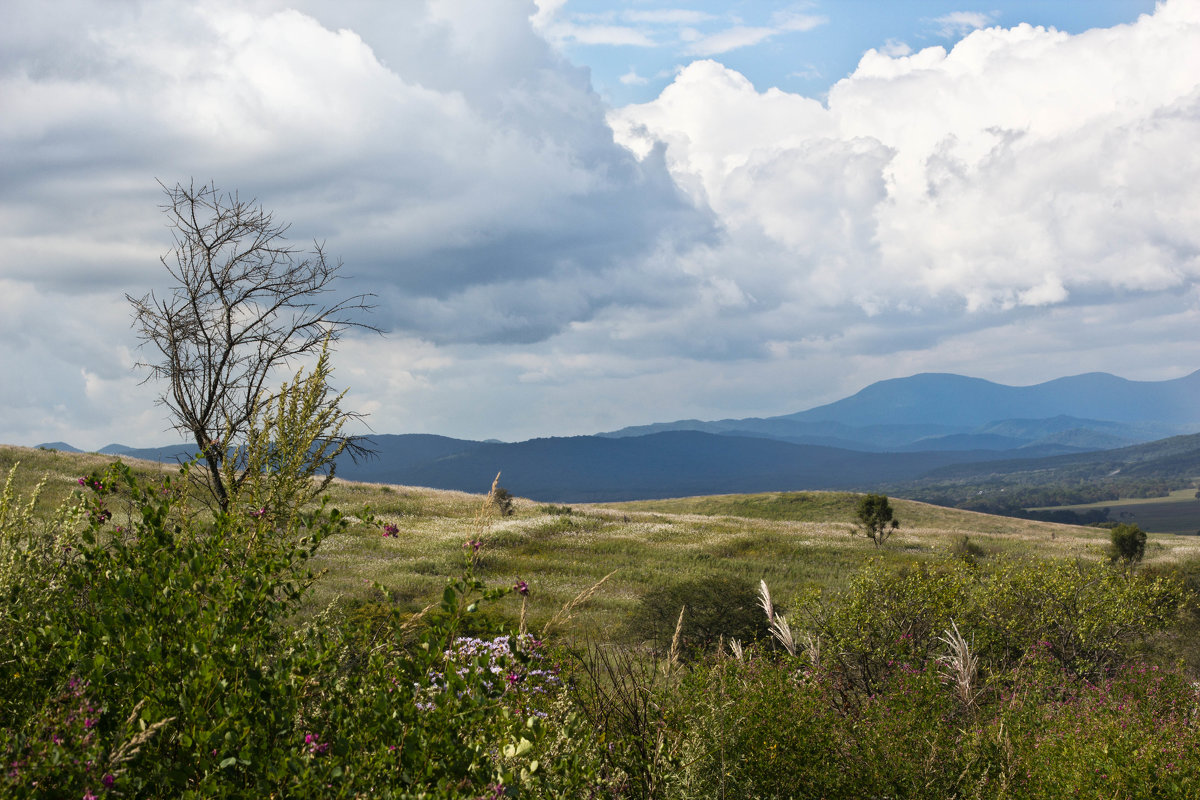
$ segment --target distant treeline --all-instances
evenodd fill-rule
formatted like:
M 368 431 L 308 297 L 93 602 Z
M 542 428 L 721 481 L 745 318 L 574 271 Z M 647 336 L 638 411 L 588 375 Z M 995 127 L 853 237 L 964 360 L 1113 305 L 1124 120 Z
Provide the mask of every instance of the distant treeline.
M 928 486 L 904 493 L 912 499 L 941 506 L 1007 516 L 1068 524 L 1092 525 L 1110 522 L 1108 508 L 1075 510 L 1052 507 L 1088 504 L 1130 498 L 1166 497 L 1174 489 L 1180 488 L 1179 481 L 1143 479 L 1101 482 L 1059 483 L 1036 485 L 1002 480 L 967 484 Z

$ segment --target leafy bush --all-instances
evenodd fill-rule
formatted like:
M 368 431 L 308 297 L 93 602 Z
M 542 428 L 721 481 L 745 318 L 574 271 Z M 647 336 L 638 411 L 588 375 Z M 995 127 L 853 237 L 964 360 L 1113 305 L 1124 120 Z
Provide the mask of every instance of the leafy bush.
M 810 633 L 821 642 L 822 667 L 836 672 L 848 688 L 864 694 L 872 694 L 896 672 L 903 668 L 923 664 L 939 646 L 939 636 L 970 607 L 970 598 L 975 578 L 974 572 L 961 562 L 950 562 L 930 568 L 922 563 L 913 569 L 894 570 L 876 560 L 871 562 L 852 580 L 848 589 L 837 597 L 821 602 L 814 598 L 800 604 L 801 610 L 808 614 Z
M 67 507 L 53 531 L 42 531 L 10 496 L 0 505 L 6 602 L 0 612 L 0 754 L 10 769 L 0 777 L 0 794 L 7 796 L 85 796 L 107 791 L 142 797 L 330 796 L 431 797 L 483 796 L 499 787 L 536 783 L 545 769 L 537 760 L 535 745 L 544 735 L 536 708 L 553 685 L 540 677 L 536 647 L 504 639 L 505 652 L 466 653 L 456 643 L 484 604 L 509 593 L 510 589 L 488 589 L 469 574 L 447 585 L 439 605 L 418 622 L 404 621 L 390 608 L 343 617 L 334 610 L 299 628 L 291 619 L 314 576 L 306 565 L 323 541 L 345 527 L 337 511 L 302 512 L 282 531 L 265 515 L 229 513 L 204 523 L 180 506 L 182 494 L 167 486 L 145 484 L 119 464 L 103 479 L 85 484 L 129 499 L 136 513 L 131 525 L 116 526 L 81 503 Z
M 1059 666 L 1075 674 L 1094 676 L 1130 657 L 1149 636 L 1175 622 L 1184 596 L 1180 581 L 1164 576 L 1125 576 L 1101 565 L 1001 559 L 983 574 L 961 561 L 896 570 L 874 560 L 853 578 L 847 590 L 833 598 L 807 600 L 799 605 L 808 616 L 809 633 L 820 640 L 824 667 L 835 671 L 853 690 L 869 695 L 901 668 L 922 666 L 942 646 L 941 637 L 955 624 L 970 638 L 986 672 L 995 675 L 1006 673 L 1036 648 L 1043 648 Z
M 972 633 L 986 664 L 995 671 L 1005 671 L 1038 647 L 1061 667 L 1073 674 L 1095 677 L 1132 657 L 1151 634 L 1165 629 L 1177 621 L 1184 595 L 1181 583 L 1171 576 L 1126 576 L 1102 565 L 1061 561 L 1008 560 L 999 561 L 974 591 L 970 615 L 959 618 L 960 626 Z
M 950 555 L 961 560 L 970 565 L 974 565 L 981 559 L 987 556 L 987 551 L 981 546 L 971 541 L 968 535 L 965 534 L 956 538 L 951 545 L 950 550 Z
M 894 513 L 887 496 L 876 494 L 867 494 L 860 499 L 856 508 L 856 515 L 861 526 L 861 530 L 873 543 L 877 547 L 887 540 L 894 531 L 899 528 L 900 524 L 894 517 Z
M 46 515 L 13 492 L 11 473 L 0 500 L 0 797 L 138 797 L 653 798 L 720 797 L 861 798 L 992 797 L 1037 800 L 1067 796 L 1193 798 L 1200 792 L 1200 749 L 1195 746 L 1200 701 L 1190 675 L 1141 661 L 1144 640 L 1173 625 L 1188 591 L 1177 577 L 1079 563 L 995 558 L 974 567 L 960 558 L 900 569 L 872 560 L 840 594 L 802 596 L 790 613 L 805 650 L 797 656 L 767 649 L 765 617 L 749 580 L 704 577 L 682 580 L 645 595 L 637 621 L 658 651 L 595 645 L 558 657 L 552 644 L 504 631 L 489 612 L 513 587 L 487 587 L 475 574 L 483 536 L 466 542 L 464 575 L 447 583 L 439 600 L 417 615 L 401 614 L 380 585 L 372 602 L 338 604 L 301 620 L 313 554 L 346 526 L 341 515 L 322 506 L 281 517 L 247 505 L 211 519 L 187 507 L 187 473 L 159 484 L 141 479 L 120 465 L 80 480 L 86 492 Z M 665 658 L 684 606 L 679 659 Z M 723 638 L 747 641 L 735 657 L 714 647 Z M 578 527 L 578 515 L 543 522 Z
M 500 486 L 495 486 L 489 496 L 491 504 L 501 516 L 512 516 L 514 513 L 514 498 L 508 490 Z
M 630 632 L 641 640 L 651 642 L 656 651 L 665 652 L 671 648 L 682 609 L 683 613 L 679 650 L 686 658 L 713 651 L 722 639 L 750 641 L 768 636 L 765 619 L 759 607 L 756 586 L 748 580 L 724 575 L 711 575 L 683 580 L 648 591 L 642 598 L 630 622 Z
M 1122 523 L 1111 529 L 1109 555 L 1111 562 L 1121 562 L 1127 569 L 1141 561 L 1144 555 L 1147 538 L 1146 533 L 1136 524 Z

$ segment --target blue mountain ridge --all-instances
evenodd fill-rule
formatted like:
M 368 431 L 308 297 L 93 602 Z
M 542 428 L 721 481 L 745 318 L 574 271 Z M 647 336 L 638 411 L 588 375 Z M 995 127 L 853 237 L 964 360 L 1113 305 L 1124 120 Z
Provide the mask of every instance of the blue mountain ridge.
M 705 421 L 687 420 L 630 427 L 598 435 L 613 437 L 644 435 L 668 430 L 691 430 L 761 436 L 787 441 L 880 451 L 922 449 L 999 449 L 1058 444 L 1068 449 L 1102 449 L 1200 431 L 1200 370 L 1181 378 L 1164 381 L 1131 381 L 1104 373 L 1090 373 L 1023 387 L 1009 386 L 982 379 L 944 373 L 928 373 L 877 382 L 842 400 L 803 411 L 774 417 Z M 996 435 L 1020 441 L 997 440 Z
M 503 485 L 516 495 L 557 502 L 606 501 L 701 494 L 809 489 L 870 489 L 964 469 L 968 473 L 991 473 L 1000 465 L 1045 463 L 1052 469 L 1090 452 L 1104 451 L 1200 430 L 1194 397 L 1200 397 L 1200 372 L 1172 381 L 1134 382 L 1097 372 L 1020 388 L 955 375 L 927 374 L 879 382 L 841 401 L 783 417 L 703 422 L 692 420 L 645 426 L 591 436 L 541 438 L 513 443 L 472 441 L 426 434 L 374 435 L 367 437 L 376 455 L 362 462 L 340 459 L 336 474 L 346 479 L 484 492 L 499 471 Z M 109 454 L 171 462 L 187 460 L 196 447 L 185 445 L 138 449 L 115 444 L 101 450 Z M 1190 455 L 1175 453 L 1193 440 L 1175 438 L 1169 446 L 1176 463 L 1189 463 Z

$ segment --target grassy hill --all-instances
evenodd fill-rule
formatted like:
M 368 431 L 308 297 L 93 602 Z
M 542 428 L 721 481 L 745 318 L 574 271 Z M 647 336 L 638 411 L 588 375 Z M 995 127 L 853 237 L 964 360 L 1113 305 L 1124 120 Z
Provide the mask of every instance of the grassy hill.
M 511 585 L 520 578 L 530 583 L 529 614 L 533 624 L 543 623 L 572 598 L 614 573 L 577 615 L 578 632 L 618 638 L 644 594 L 665 582 L 720 575 L 755 582 L 765 578 L 779 598 L 790 598 L 807 588 L 838 589 L 869 560 L 880 558 L 889 563 L 933 562 L 950 557 L 951 549 L 966 536 L 987 554 L 1027 554 L 1096 560 L 1103 558 L 1108 535 L 1104 530 L 1008 518 L 892 498 L 901 528 L 882 549 L 853 534 L 857 495 L 849 492 L 781 492 L 719 495 L 621 503 L 556 506 L 518 498 L 513 517 L 478 519 L 485 484 L 479 494 L 337 480 L 329 492 L 333 505 L 360 517 L 369 509 L 380 523 L 396 524 L 400 536 L 383 538 L 379 527 L 360 524 L 326 542 L 315 561 L 325 571 L 308 603 L 314 611 L 340 597 L 379 598 L 376 583 L 407 610 L 417 611 L 439 594 L 447 579 L 462 572 L 465 539 L 483 540 L 479 572 L 492 585 Z M 77 488 L 77 478 L 112 462 L 113 457 L 0 446 L 0 471 L 20 460 L 16 484 L 25 491 L 44 476 L 46 503 L 58 503 Z M 1153 534 L 1147 547 L 1147 564 L 1178 562 L 1200 556 L 1200 539 Z M 158 462 L 127 461 L 138 470 L 151 473 L 177 469 Z

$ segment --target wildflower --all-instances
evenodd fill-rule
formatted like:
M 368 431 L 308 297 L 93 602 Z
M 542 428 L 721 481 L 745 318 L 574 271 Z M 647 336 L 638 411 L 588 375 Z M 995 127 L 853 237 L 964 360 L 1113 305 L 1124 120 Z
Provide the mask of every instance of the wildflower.
M 383 533 L 384 537 L 398 537 L 399 529 L 397 525 L 390 523 L 385 523 L 383 526 Z
M 468 540 L 463 545 L 463 549 L 470 549 L 474 553 L 478 553 L 484 543 L 480 540 Z
M 105 774 L 102 779 L 102 782 L 106 788 L 111 789 L 115 782 L 115 777 L 111 774 Z
M 326 752 L 329 748 L 329 744 L 320 742 L 319 735 L 313 734 L 306 734 L 305 739 L 305 744 L 311 754 L 316 755 Z
M 266 515 L 267 511 L 266 507 L 262 507 L 251 511 L 250 513 L 251 517 L 260 518 Z
M 527 582 L 523 580 L 518 580 L 514 586 L 514 590 L 518 593 L 524 596 L 528 595 L 529 589 Z

